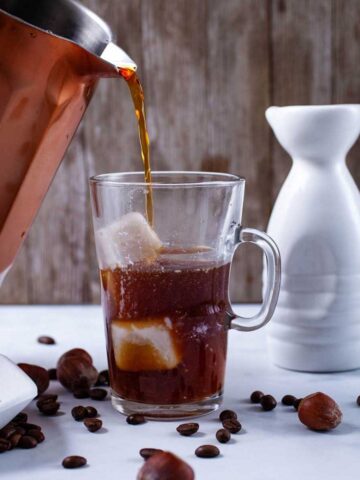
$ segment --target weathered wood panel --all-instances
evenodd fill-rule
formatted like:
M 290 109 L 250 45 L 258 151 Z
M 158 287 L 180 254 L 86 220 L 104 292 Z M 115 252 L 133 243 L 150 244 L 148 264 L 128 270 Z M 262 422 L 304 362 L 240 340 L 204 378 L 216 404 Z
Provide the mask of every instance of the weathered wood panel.
M 360 28 L 360 1 L 354 0 L 213 0 L 84 0 L 85 4 L 107 20 L 117 35 L 118 42 L 138 63 L 147 98 L 147 108 L 154 169 L 196 169 L 229 171 L 248 178 L 243 224 L 265 229 L 274 199 L 290 167 L 290 160 L 276 143 L 264 119 L 264 110 L 270 105 L 360 102 L 359 50 Z M 90 218 L 87 178 L 92 174 L 108 171 L 141 169 L 135 118 L 125 82 L 113 79 L 101 81 L 93 101 L 61 167 L 21 252 L 0 293 L 0 300 L 5 303 L 77 303 L 99 302 L 99 289 Z M 233 273 L 232 299 L 254 302 L 260 298 L 261 255 L 253 248 L 241 247 Z M 355 180 L 360 181 L 359 144 L 351 152 L 349 161 Z
M 208 4 L 208 72 L 206 78 L 208 97 L 207 121 L 208 135 L 208 148 L 201 165 L 202 169 L 224 170 L 243 176 L 247 179 L 243 224 L 264 229 L 269 214 L 271 187 L 269 177 L 271 170 L 269 146 L 270 132 L 265 120 L 264 111 L 270 103 L 269 48 L 268 4 L 261 0 L 229 0 L 225 2 L 210 0 Z M 252 301 L 259 299 L 261 294 L 261 280 L 262 256 L 255 246 L 241 246 L 236 255 L 236 261 L 232 270 L 232 290 L 231 295 L 233 299 Z
M 143 74 L 147 98 L 147 108 L 154 169 L 183 169 L 196 170 L 201 168 L 201 158 L 207 153 L 207 80 L 206 76 L 207 62 L 207 13 L 205 0 L 198 0 L 194 2 L 180 2 L 181 8 L 174 8 L 174 3 L 156 0 L 151 2 L 143 2 L 142 17 Z
M 343 0 L 333 0 L 333 40 L 332 103 L 360 103 L 360 1 L 356 0 L 346 0 L 346 5 Z M 349 153 L 348 164 L 353 175 L 359 186 L 360 182 L 360 142 L 359 140 Z
M 280 106 L 289 105 L 322 104 L 331 103 L 331 48 L 332 44 L 331 29 L 332 23 L 331 4 L 330 0 L 274 0 L 272 4 L 272 44 L 271 48 L 272 68 L 272 104 Z M 275 199 L 282 184 L 290 169 L 291 163 L 290 158 L 280 146 L 273 136 L 272 138 L 273 192 L 273 198 Z

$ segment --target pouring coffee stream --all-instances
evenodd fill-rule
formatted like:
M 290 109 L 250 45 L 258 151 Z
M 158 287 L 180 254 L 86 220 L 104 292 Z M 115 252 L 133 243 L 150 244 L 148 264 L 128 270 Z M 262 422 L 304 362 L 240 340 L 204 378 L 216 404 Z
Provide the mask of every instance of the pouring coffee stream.
M 112 35 L 108 26 L 92 12 L 73 0 L 59 0 L 53 3 L 46 0 L 0 0 L 0 229 L 0 284 L 8 271 L 32 223 L 55 174 L 97 86 L 98 80 L 103 77 L 125 78 L 130 89 L 137 114 L 146 181 L 151 182 L 149 158 L 149 143 L 145 121 L 143 92 L 135 72 L 137 66 L 126 53 L 112 42 Z M 152 207 L 151 188 L 149 188 L 146 200 L 148 222 L 152 223 Z
M 148 187 L 146 195 L 146 210 L 148 222 L 152 227 L 154 214 L 153 209 L 153 201 L 151 183 L 150 147 L 149 137 L 147 128 L 145 112 L 144 95 L 143 89 L 139 79 L 135 71 L 131 69 L 125 69 L 120 69 L 120 73 L 126 80 L 131 94 L 138 123 L 140 145 L 141 149 L 141 154 L 144 166 L 144 172 L 145 180 L 148 184 Z

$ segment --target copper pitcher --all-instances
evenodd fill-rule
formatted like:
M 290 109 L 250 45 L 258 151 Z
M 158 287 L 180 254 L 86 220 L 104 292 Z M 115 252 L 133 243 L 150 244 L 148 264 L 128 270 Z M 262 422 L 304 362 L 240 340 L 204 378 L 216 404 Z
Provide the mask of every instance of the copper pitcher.
M 73 0 L 0 0 L 0 284 L 11 265 L 31 225 L 56 171 L 88 105 L 100 78 L 119 76 L 119 68 L 136 69 L 136 65 L 127 54 L 112 42 L 112 35 L 108 25 L 92 12 Z

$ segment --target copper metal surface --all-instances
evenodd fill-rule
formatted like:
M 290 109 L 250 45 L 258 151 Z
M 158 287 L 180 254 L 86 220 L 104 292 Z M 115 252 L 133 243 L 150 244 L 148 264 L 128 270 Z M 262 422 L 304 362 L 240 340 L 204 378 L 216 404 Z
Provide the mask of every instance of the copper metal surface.
M 118 75 L 115 68 L 72 42 L 41 31 L 0 11 L 0 276 L 12 263 L 48 189 L 50 184 L 91 98 L 100 77 Z

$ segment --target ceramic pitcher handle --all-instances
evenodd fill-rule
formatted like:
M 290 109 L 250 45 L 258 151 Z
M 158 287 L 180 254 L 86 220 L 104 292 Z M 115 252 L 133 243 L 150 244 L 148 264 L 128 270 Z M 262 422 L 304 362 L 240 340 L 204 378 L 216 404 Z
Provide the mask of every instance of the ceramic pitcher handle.
M 230 324 L 231 328 L 242 331 L 252 331 L 260 328 L 269 322 L 275 309 L 279 294 L 281 269 L 280 254 L 277 246 L 273 240 L 265 233 L 255 229 L 239 227 L 237 234 L 236 247 L 244 243 L 251 243 L 256 245 L 264 251 L 267 266 L 266 271 L 266 283 L 264 291 L 263 300 L 260 310 L 255 316 L 248 318 L 239 316 L 234 313 L 234 317 Z M 248 323 L 248 325 L 243 325 L 242 322 Z

